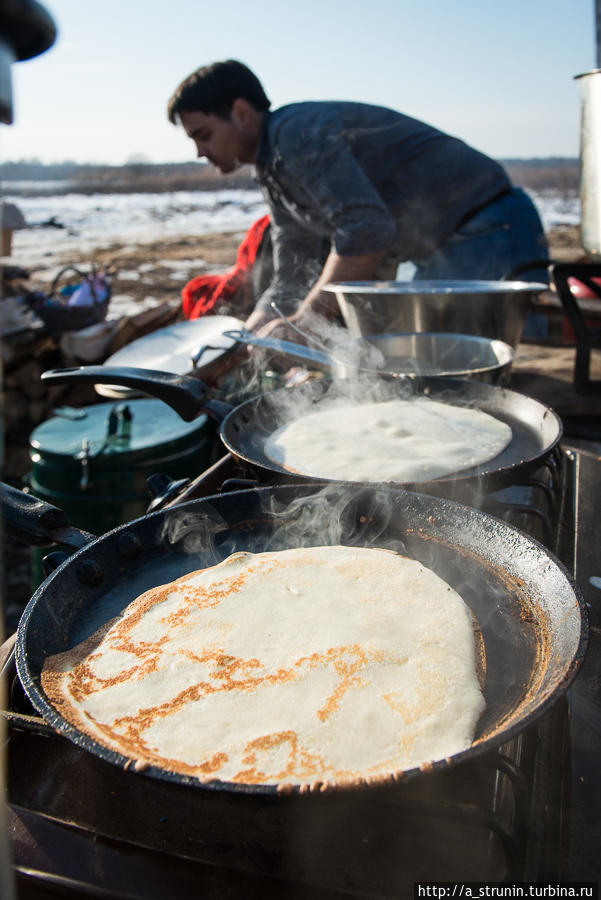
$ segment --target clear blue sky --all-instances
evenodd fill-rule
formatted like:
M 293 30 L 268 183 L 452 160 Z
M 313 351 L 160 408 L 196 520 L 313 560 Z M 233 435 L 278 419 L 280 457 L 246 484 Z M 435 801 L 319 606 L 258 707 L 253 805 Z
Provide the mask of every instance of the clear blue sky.
M 497 158 L 518 157 L 576 156 L 579 150 L 579 88 L 573 77 L 596 67 L 594 0 L 319 0 L 154 0 L 146 5 L 138 0 L 41 0 L 58 25 L 58 41 L 44 55 L 12 66 L 15 124 L 0 127 L 0 160 L 37 158 L 46 163 L 67 160 L 121 164 L 138 156 L 152 162 L 176 162 L 194 159 L 192 143 L 165 119 L 166 101 L 179 82 L 200 65 L 226 58 L 237 58 L 253 68 L 262 81 L 274 107 L 303 99 L 353 99 L 391 106 L 433 124 Z

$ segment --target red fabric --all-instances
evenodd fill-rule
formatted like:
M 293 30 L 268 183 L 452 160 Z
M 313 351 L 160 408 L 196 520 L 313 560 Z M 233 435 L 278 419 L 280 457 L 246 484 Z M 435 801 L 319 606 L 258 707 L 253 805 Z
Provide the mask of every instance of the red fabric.
M 578 298 L 594 298 L 599 297 L 599 294 L 590 289 L 587 285 L 575 278 L 571 277 L 567 279 L 573 295 Z M 593 283 L 601 288 L 601 278 L 595 278 L 590 279 Z
M 269 223 L 269 216 L 266 215 L 254 222 L 247 232 L 237 251 L 235 266 L 231 271 L 223 275 L 203 275 L 191 279 L 182 290 L 182 309 L 186 318 L 194 319 L 212 312 L 221 304 L 234 298 L 240 290 L 244 290 L 248 282 L 248 277 L 256 258 L 265 230 Z

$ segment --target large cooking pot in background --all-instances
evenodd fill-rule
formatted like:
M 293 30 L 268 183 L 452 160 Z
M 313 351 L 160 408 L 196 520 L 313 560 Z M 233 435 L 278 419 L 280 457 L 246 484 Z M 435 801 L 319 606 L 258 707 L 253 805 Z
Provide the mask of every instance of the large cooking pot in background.
M 510 369 L 515 357 L 515 350 L 504 342 L 470 335 L 435 333 L 383 334 L 339 342 L 328 351 L 273 338 L 261 337 L 245 330 L 225 332 L 226 336 L 238 342 L 262 348 L 302 363 L 307 367 L 329 372 L 336 378 L 352 378 L 361 374 L 424 375 L 451 378 L 468 378 L 495 384 L 508 384 L 510 375 Z
M 575 77 L 579 80 L 581 104 L 580 158 L 581 240 L 583 249 L 595 259 L 601 259 L 601 68 Z
M 446 403 L 476 408 L 501 420 L 512 428 L 512 439 L 503 452 L 488 462 L 448 476 L 401 486 L 473 502 L 476 495 L 487 490 L 499 489 L 535 471 L 559 443 L 562 433 L 562 422 L 553 410 L 526 396 L 497 386 L 468 380 L 423 376 L 372 376 L 369 380 L 339 379 L 332 382 L 314 381 L 272 391 L 247 400 L 235 407 L 214 399 L 205 385 L 195 378 L 132 368 L 112 369 L 101 366 L 83 366 L 44 372 L 41 380 L 50 385 L 76 382 L 121 384 L 142 390 L 164 401 L 189 422 L 204 410 L 221 422 L 220 434 L 224 445 L 236 458 L 270 479 L 315 480 L 315 473 L 292 472 L 273 460 L 266 451 L 267 441 L 278 427 L 316 410 L 318 404 L 340 403 L 424 396 Z
M 568 687 L 580 667 L 586 647 L 587 624 L 582 595 L 561 564 L 540 544 L 498 519 L 453 502 L 415 493 L 355 484 L 303 484 L 245 490 L 211 497 L 147 515 L 96 539 L 91 535 L 71 534 L 72 546 L 81 548 L 58 567 L 33 595 L 19 623 L 16 655 L 19 678 L 36 709 L 57 730 L 84 749 L 118 766 L 130 766 L 131 760 L 96 743 L 64 719 L 42 691 L 40 677 L 46 657 L 73 647 L 119 613 L 143 591 L 224 559 L 236 550 L 259 552 L 290 547 L 341 544 L 392 549 L 422 561 L 457 590 L 474 613 L 482 631 L 486 660 L 485 707 L 472 748 L 425 768 L 444 771 L 504 743 L 540 716 Z M 6 527 L 23 540 L 26 534 L 28 510 L 35 515 L 32 531 L 38 541 L 47 521 L 47 543 L 67 543 L 65 523 L 58 511 L 5 487 L 2 492 Z M 218 781 L 203 783 L 194 778 L 151 767 L 139 775 L 223 792 L 278 797 L 277 786 L 234 784 Z M 422 770 L 414 769 L 378 780 L 374 787 L 421 776 Z
M 399 282 L 340 282 L 326 285 L 323 290 L 336 296 L 344 322 L 352 336 L 361 337 L 390 332 L 447 332 L 481 336 L 501 340 L 515 348 L 519 342 L 527 313 L 531 310 L 533 299 L 549 287 L 542 283 L 514 281 L 484 281 L 432 280 Z

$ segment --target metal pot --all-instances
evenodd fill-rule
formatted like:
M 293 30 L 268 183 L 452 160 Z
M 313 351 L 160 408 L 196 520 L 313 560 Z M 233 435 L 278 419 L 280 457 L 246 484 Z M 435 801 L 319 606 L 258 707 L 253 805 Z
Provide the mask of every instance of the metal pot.
M 41 690 L 40 677 L 45 658 L 75 645 L 113 617 L 142 591 L 223 559 L 236 550 L 260 551 L 320 543 L 383 547 L 399 550 L 431 567 L 463 596 L 482 629 L 486 660 L 485 709 L 473 747 L 425 768 L 444 771 L 502 744 L 540 716 L 568 687 L 583 660 L 587 637 L 587 622 L 582 595 L 561 564 L 540 544 L 500 520 L 454 502 L 398 490 L 347 484 L 327 485 L 304 484 L 222 494 L 147 515 L 99 538 L 75 533 L 71 546 L 84 547 L 60 565 L 33 596 L 20 622 L 17 643 L 17 666 L 20 680 L 37 710 L 49 723 L 82 748 L 114 764 L 127 767 L 131 761 L 95 742 L 63 719 Z M 151 767 L 141 775 L 213 791 L 279 797 L 277 786 L 200 782 L 194 778 Z M 38 509 L 36 539 L 46 520 L 50 524 L 47 541 L 68 543 L 64 520 L 59 521 L 58 535 L 52 527 L 60 517 L 43 505 Z M 5 488 L 2 499 L 31 509 L 32 498 Z M 389 783 L 421 776 L 422 769 L 390 773 Z M 164 526 L 180 517 L 185 526 L 178 535 Z M 14 523 L 14 513 L 4 517 Z
M 433 333 L 383 334 L 340 342 L 328 352 L 288 341 L 260 337 L 247 331 L 228 331 L 224 335 L 239 342 L 273 351 L 301 362 L 308 367 L 330 372 L 335 378 L 351 378 L 361 374 L 425 375 L 434 377 L 469 378 L 496 384 L 507 384 L 515 353 L 513 348 L 501 341 L 469 335 Z
M 533 298 L 549 287 L 545 284 L 514 281 L 433 281 L 398 282 L 344 282 L 327 284 L 322 290 L 335 294 L 345 323 L 352 336 L 357 337 L 394 332 L 446 332 L 480 336 L 501 340 L 515 348 L 520 339 L 526 315 L 530 309 Z
M 581 109 L 580 156 L 581 240 L 582 245 L 586 252 L 597 259 L 601 259 L 601 68 L 576 76 L 580 86 Z

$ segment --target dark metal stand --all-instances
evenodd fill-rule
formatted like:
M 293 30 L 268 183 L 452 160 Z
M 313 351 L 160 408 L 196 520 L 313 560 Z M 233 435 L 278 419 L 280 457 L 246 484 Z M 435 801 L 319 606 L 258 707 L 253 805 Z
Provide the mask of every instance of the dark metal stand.
M 590 326 L 585 318 L 586 314 L 572 290 L 569 279 L 574 278 L 586 285 L 601 302 L 601 285 L 592 279 L 601 277 L 601 263 L 582 263 L 580 264 L 557 264 L 552 267 L 552 276 L 561 302 L 575 335 L 577 344 L 574 377 L 574 386 L 577 392 L 584 393 L 601 389 L 601 380 L 591 380 L 590 375 L 590 350 L 595 347 L 601 348 L 601 326 Z

